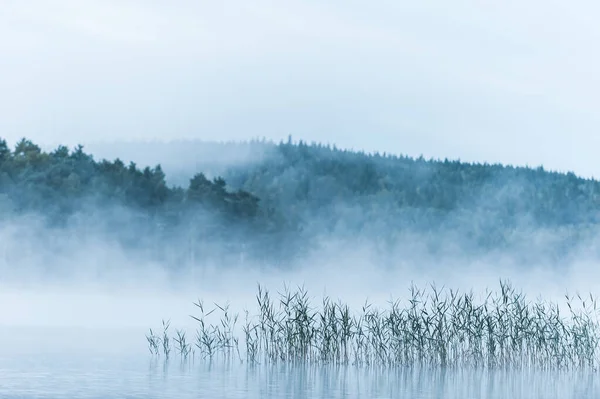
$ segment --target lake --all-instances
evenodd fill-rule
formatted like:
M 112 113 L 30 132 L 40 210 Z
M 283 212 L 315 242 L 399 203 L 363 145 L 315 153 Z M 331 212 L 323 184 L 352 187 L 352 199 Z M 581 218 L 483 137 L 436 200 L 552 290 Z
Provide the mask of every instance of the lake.
M 356 367 L 269 365 L 248 366 L 235 361 L 229 364 L 218 361 L 209 362 L 196 359 L 194 363 L 183 363 L 175 356 L 167 363 L 151 356 L 146 350 L 143 329 L 113 330 L 93 328 L 65 328 L 3 327 L 0 331 L 0 343 L 3 347 L 0 358 L 0 398 L 11 398 L 246 398 L 412 398 L 417 399 L 458 398 L 526 398 L 563 399 L 596 398 L 600 396 L 600 376 L 592 372 L 518 372 L 469 370 L 393 369 Z

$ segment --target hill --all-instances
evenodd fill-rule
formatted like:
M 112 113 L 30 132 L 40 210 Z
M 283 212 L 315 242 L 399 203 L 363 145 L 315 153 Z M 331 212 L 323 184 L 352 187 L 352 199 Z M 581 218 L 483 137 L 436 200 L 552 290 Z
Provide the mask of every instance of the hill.
M 543 169 L 416 158 L 386 154 L 369 154 L 339 149 L 330 145 L 283 142 L 252 141 L 243 143 L 209 143 L 195 142 L 114 144 L 115 155 L 129 153 L 129 159 L 162 160 L 166 172 L 159 166 L 138 168 L 134 162 L 127 165 L 119 159 L 97 161 L 80 146 L 71 152 L 63 146 L 46 153 L 25 138 L 12 151 L 4 144 L 0 152 L 0 190 L 13 213 L 36 212 L 44 215 L 57 227 L 72 215 L 91 209 L 121 207 L 133 212 L 146 222 L 136 224 L 135 240 L 120 240 L 128 245 L 141 245 L 149 237 L 158 240 L 176 237 L 182 242 L 199 247 L 198 253 L 208 253 L 228 242 L 227 250 L 217 251 L 220 255 L 243 252 L 257 258 L 285 261 L 317 249 L 330 241 L 368 244 L 380 255 L 397 253 L 397 249 L 442 254 L 454 251 L 474 255 L 499 251 L 510 251 L 524 258 L 544 256 L 550 260 L 564 259 L 576 249 L 585 248 L 593 253 L 600 208 L 600 181 L 580 178 L 572 173 L 549 172 Z M 176 149 L 187 148 L 185 158 Z M 210 241 L 213 245 L 211 251 L 205 249 Z

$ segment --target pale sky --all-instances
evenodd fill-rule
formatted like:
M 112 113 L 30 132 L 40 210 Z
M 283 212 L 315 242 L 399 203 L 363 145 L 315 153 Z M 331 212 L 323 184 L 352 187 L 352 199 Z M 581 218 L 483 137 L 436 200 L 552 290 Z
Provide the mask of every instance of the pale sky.
M 600 117 L 596 109 L 600 101 L 600 44 L 599 3 L 590 1 L 518 0 L 491 1 L 313 0 L 282 0 L 227 1 L 183 0 L 173 2 L 154 0 L 3 0 L 0 22 L 0 135 L 13 142 L 24 135 L 39 143 L 81 143 L 110 140 L 197 138 L 207 140 L 242 140 L 258 137 L 281 139 L 291 134 L 297 139 L 335 143 L 342 147 L 475 161 L 500 162 L 574 171 L 585 176 L 600 176 Z

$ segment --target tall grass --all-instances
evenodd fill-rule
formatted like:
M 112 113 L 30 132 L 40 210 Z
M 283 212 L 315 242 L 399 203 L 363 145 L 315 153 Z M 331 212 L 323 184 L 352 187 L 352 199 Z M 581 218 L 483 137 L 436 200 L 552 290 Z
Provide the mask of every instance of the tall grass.
M 171 351 L 170 340 L 176 341 L 175 349 L 183 359 L 198 356 L 205 359 L 220 358 L 258 363 L 288 362 L 295 363 L 359 365 L 460 367 L 527 369 L 552 369 L 597 368 L 599 360 L 600 327 L 596 300 L 591 294 L 587 298 L 565 295 L 565 311 L 556 303 L 529 300 L 508 282 L 500 281 L 500 291 L 488 291 L 478 300 L 472 292 L 462 293 L 456 290 L 438 289 L 434 284 L 427 290 L 411 286 L 407 302 L 390 301 L 385 309 L 378 309 L 366 302 L 361 309 L 350 310 L 349 306 L 325 297 L 318 306 L 312 306 L 306 289 L 300 288 L 293 292 L 286 288 L 275 299 L 259 284 L 256 297 L 257 307 L 253 313 L 246 309 L 241 331 L 237 329 L 238 315 L 231 315 L 228 306 L 218 306 L 207 312 L 202 301 L 194 303 L 201 313 L 191 316 L 198 324 L 195 341 L 188 343 L 183 332 L 178 330 L 175 338 L 169 339 L 168 333 L 169 323 L 163 321 L 163 333 L 160 337 L 151 330 L 147 338 L 151 354 L 168 357 Z M 205 319 L 214 312 L 220 313 L 220 321 L 210 325 Z

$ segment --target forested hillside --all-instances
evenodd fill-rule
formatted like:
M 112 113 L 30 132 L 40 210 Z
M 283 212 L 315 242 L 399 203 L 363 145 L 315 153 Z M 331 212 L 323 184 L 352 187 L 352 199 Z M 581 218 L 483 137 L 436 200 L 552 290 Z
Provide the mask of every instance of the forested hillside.
M 220 171 L 233 187 L 250 191 L 270 205 L 282 210 L 303 228 L 308 237 L 327 234 L 350 237 L 358 234 L 377 243 L 380 250 L 385 251 L 416 237 L 431 251 L 443 251 L 447 243 L 466 253 L 509 249 L 530 251 L 533 256 L 540 256 L 539 250 L 551 258 L 561 258 L 574 248 L 583 244 L 587 251 L 596 251 L 590 240 L 595 240 L 600 214 L 600 182 L 581 178 L 571 173 L 548 172 L 544 169 L 485 164 L 474 164 L 445 160 L 430 160 L 384 154 L 367 154 L 342 150 L 324 145 L 286 142 L 275 146 L 261 162 L 242 167 L 234 167 Z
M 5 218 L 32 212 L 43 215 L 49 225 L 57 228 L 73 221 L 73 215 L 90 218 L 101 209 L 114 216 L 102 218 L 106 230 L 119 226 L 121 244 L 140 247 L 168 239 L 182 245 L 169 247 L 169 257 L 156 245 L 151 245 L 153 255 L 177 259 L 214 253 L 285 261 L 317 249 L 328 240 L 367 243 L 383 255 L 403 245 L 416 246 L 433 253 L 441 253 L 449 248 L 467 253 L 478 253 L 499 250 L 539 248 L 550 258 L 562 258 L 573 248 L 595 238 L 600 206 L 600 182 L 579 178 L 571 173 L 565 174 L 530 168 L 433 160 L 383 154 L 366 154 L 318 144 L 254 141 L 245 143 L 209 144 L 210 150 L 194 159 L 184 186 L 170 185 L 160 165 L 150 167 L 119 160 L 96 160 L 80 146 L 71 151 L 62 146 L 48 153 L 24 138 L 13 151 L 0 141 L 0 190 Z M 169 144 L 154 143 L 159 159 L 162 152 L 167 162 Z M 129 216 L 125 224 L 113 209 L 127 209 Z M 137 148 L 138 154 L 152 152 L 141 143 Z M 115 155 L 123 149 L 115 145 Z
M 41 151 L 41 147 L 23 138 L 12 151 L 4 140 L 0 140 L 0 218 L 6 223 L 10 221 L 22 221 L 24 217 L 41 217 L 46 228 L 78 227 L 80 233 L 105 234 L 126 247 L 145 251 L 156 257 L 167 258 L 177 264 L 192 254 L 218 256 L 239 252 L 243 249 L 252 254 L 252 245 L 270 249 L 276 255 L 277 248 L 269 248 L 270 237 L 275 234 L 285 240 L 285 225 L 272 209 L 261 207 L 259 198 L 243 190 L 229 190 L 222 178 L 209 179 L 201 173 L 192 176 L 185 188 L 167 185 L 161 165 L 140 168 L 133 162 L 126 164 L 119 159 L 97 161 L 80 146 L 71 151 L 62 145 L 50 152 Z

